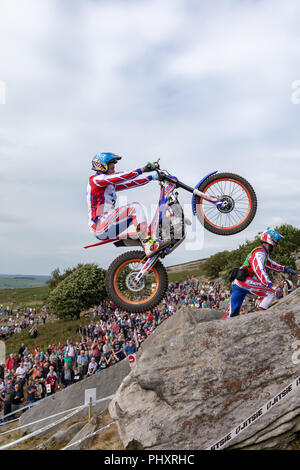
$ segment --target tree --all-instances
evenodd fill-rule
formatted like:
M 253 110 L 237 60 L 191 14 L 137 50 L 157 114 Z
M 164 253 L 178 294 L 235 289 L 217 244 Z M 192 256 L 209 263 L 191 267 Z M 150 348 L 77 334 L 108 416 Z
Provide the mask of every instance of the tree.
M 275 228 L 284 238 L 280 242 L 277 249 L 274 251 L 274 255 L 272 255 L 272 259 L 282 265 L 294 268 L 296 267 L 295 260 L 293 254 L 299 250 L 300 246 L 300 230 L 296 228 L 291 225 L 286 224 Z
M 50 291 L 57 287 L 58 284 L 63 280 L 77 269 L 82 266 L 84 265 L 79 263 L 76 267 L 72 268 L 67 268 L 62 275 L 61 273 L 60 275 L 60 269 L 58 268 L 54 269 L 51 274 L 51 279 L 47 280 L 46 282 L 49 287 Z
M 47 280 L 46 283 L 49 287 L 51 291 L 54 287 L 55 288 L 59 281 L 61 276 L 60 274 L 60 270 L 61 269 L 57 268 L 56 269 L 52 271 L 51 275 L 51 279 Z
M 212 256 L 207 260 L 202 263 L 201 268 L 206 275 L 210 278 L 215 278 L 219 277 L 220 273 L 220 272 L 224 270 L 224 266 L 226 266 L 228 261 L 228 257 L 231 253 L 228 251 L 223 251 L 225 252 L 220 252 Z
M 75 268 L 51 291 L 48 297 L 48 302 L 51 312 L 61 318 L 66 318 L 67 316 L 71 316 L 71 318 L 79 318 L 80 312 L 96 305 L 103 299 L 107 297 L 105 286 L 105 275 L 106 271 L 94 264 L 84 264 Z

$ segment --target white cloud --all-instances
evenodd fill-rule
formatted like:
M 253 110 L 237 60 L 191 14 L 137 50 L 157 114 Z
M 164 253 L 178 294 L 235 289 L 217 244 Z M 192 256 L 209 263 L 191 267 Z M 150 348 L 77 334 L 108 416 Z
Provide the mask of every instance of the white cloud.
M 299 160 L 300 148 L 298 128 L 300 106 L 291 105 L 292 83 L 299 78 L 298 69 L 299 35 L 298 31 L 299 3 L 295 0 L 283 4 L 279 0 L 249 1 L 225 0 L 216 7 L 213 2 L 168 0 L 95 2 L 90 0 L 75 0 L 71 2 L 26 0 L 2 0 L 0 23 L 0 58 L 2 69 L 0 79 L 6 82 L 6 104 L 0 107 L 0 182 L 1 246 L 5 246 L 1 271 L 46 274 L 58 265 L 62 269 L 78 262 L 97 261 L 105 266 L 119 253 L 114 246 L 83 251 L 83 245 L 94 242 L 88 231 L 85 192 L 91 156 L 100 151 L 112 151 L 124 155 L 122 167 L 137 167 L 160 155 L 162 166 L 193 186 L 206 174 L 216 169 L 236 172 L 248 178 L 257 191 L 259 203 L 258 215 L 247 231 L 234 237 L 218 237 L 206 232 L 204 250 L 191 256 L 200 258 L 215 251 L 234 248 L 236 244 L 279 219 L 297 225 Z M 128 193 L 128 197 L 146 203 L 158 198 L 158 187 L 156 183 Z M 165 263 L 171 265 L 190 257 L 183 244 Z M 182 203 L 190 203 L 190 195 L 181 191 Z

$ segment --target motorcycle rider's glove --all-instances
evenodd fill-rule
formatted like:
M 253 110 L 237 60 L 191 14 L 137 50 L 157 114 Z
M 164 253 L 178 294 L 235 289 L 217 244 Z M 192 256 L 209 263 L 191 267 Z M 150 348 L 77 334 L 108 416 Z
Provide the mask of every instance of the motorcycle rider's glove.
M 159 180 L 159 176 L 158 173 L 154 173 L 152 176 L 152 180 Z
M 156 162 L 148 162 L 146 166 L 142 168 L 141 169 L 143 173 L 146 172 L 154 171 L 156 168 Z
M 284 272 L 292 275 L 296 275 L 297 273 L 297 272 L 289 268 L 285 267 L 284 270 Z

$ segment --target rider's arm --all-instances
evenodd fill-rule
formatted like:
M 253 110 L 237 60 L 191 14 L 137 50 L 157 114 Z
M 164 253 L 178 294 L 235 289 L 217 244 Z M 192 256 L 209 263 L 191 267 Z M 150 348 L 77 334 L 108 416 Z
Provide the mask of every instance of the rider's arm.
M 119 191 L 136 187 L 144 185 L 148 183 L 153 179 L 151 174 L 148 176 L 136 179 L 134 179 L 128 182 L 124 183 L 116 184 L 115 186 L 115 190 L 118 191 Z
M 100 187 L 104 187 L 111 184 L 117 185 L 132 180 L 142 174 L 142 171 L 139 167 L 138 169 L 126 171 L 121 172 L 110 175 L 102 174 L 97 175 L 93 177 L 93 181 L 96 185 Z
M 285 268 L 284 266 L 280 265 L 274 261 L 269 258 L 266 264 L 266 267 L 269 269 L 279 272 L 284 272 Z
M 264 265 L 266 253 L 262 251 L 257 251 L 254 255 L 252 260 L 249 260 L 252 269 L 254 273 L 258 279 L 264 286 L 268 287 L 272 285 L 272 283 L 269 277 L 268 276 Z

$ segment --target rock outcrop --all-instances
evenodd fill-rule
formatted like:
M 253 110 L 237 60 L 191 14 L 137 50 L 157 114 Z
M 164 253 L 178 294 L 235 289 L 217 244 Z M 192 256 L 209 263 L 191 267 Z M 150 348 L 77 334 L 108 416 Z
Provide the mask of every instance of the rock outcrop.
M 81 450 L 85 449 L 88 444 L 93 441 L 93 436 L 88 438 L 86 437 L 94 433 L 99 426 L 99 421 L 98 417 L 91 418 L 91 422 L 87 423 L 75 436 L 74 435 L 68 444 L 68 445 L 72 447 L 69 447 L 69 450 Z
M 265 312 L 254 312 L 230 319 L 220 320 L 220 312 L 198 310 L 186 308 L 179 311 L 162 324 L 146 341 L 138 354 L 136 367 L 124 379 L 109 406 L 111 417 L 116 420 L 121 440 L 126 448 L 190 450 L 205 449 L 216 442 L 258 410 L 300 375 L 300 366 L 296 351 L 300 346 L 300 288 Z M 227 443 L 224 448 L 262 449 L 273 448 L 288 449 L 300 429 L 300 387 L 281 399 L 275 406 Z

